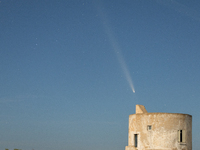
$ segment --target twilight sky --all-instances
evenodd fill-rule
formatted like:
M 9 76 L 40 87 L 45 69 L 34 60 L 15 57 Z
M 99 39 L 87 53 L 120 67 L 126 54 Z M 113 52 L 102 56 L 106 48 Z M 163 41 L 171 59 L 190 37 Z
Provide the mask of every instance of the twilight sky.
M 193 149 L 197 150 L 200 146 L 199 140 L 200 132 L 200 39 L 200 2 L 196 0 L 191 1 L 181 0 L 156 0 L 152 1 L 144 0 L 0 0 L 0 130 L 0 149 L 10 149 L 19 148 L 23 150 L 94 150 L 123 150 L 128 144 L 128 115 L 135 113 L 135 104 L 143 104 L 149 112 L 187 113 L 193 115 Z M 131 83 L 135 86 L 135 93 L 132 92 Z

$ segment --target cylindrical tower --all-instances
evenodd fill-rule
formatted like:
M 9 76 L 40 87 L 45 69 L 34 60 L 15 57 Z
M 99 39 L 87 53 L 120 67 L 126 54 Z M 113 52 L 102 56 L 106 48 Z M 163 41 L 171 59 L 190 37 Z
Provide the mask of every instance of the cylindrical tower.
M 133 114 L 129 116 L 129 134 L 128 145 L 125 150 L 156 150 L 160 149 L 167 150 L 192 150 L 192 116 L 187 114 L 169 113 L 147 113 L 147 112 L 144 106 L 140 105 L 136 105 L 136 114 Z

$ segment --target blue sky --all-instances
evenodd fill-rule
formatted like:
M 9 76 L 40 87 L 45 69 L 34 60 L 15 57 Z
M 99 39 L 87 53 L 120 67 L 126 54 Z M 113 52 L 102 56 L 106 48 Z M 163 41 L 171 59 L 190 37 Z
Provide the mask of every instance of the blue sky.
M 95 149 L 123 150 L 128 143 L 128 115 L 135 113 L 135 104 L 143 104 L 149 112 L 187 113 L 193 115 L 193 149 L 197 150 L 200 146 L 199 142 L 200 130 L 199 112 L 200 104 L 200 29 L 200 1 L 170 0 L 163 1 L 159 0 L 151 1 L 127 0 L 123 1 L 119 0 L 90 0 L 55 0 L 0 0 L 0 39 L 1 43 L 0 52 L 0 126 L 1 130 L 0 139 L 0 149 L 10 149 L 19 148 L 25 150 L 52 150 L 56 149 L 85 150 Z M 131 79 L 135 89 L 135 94 L 130 87 L 130 80 L 127 81 L 127 73 Z

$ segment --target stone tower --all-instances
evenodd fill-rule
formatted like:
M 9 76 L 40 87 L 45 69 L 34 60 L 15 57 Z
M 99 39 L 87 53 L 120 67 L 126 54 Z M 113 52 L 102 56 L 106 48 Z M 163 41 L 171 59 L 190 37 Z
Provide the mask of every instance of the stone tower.
M 169 113 L 148 113 L 143 105 L 136 105 L 136 113 L 134 114 L 129 115 L 129 123 L 128 142 L 128 146 L 126 146 L 125 150 L 192 150 L 192 116 L 187 114 Z

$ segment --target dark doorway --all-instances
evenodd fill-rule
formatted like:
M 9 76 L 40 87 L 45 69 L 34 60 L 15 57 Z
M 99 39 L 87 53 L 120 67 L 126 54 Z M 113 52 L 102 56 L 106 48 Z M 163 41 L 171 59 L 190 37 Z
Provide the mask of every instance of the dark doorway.
M 134 134 L 134 146 L 137 147 L 138 145 L 138 134 Z

